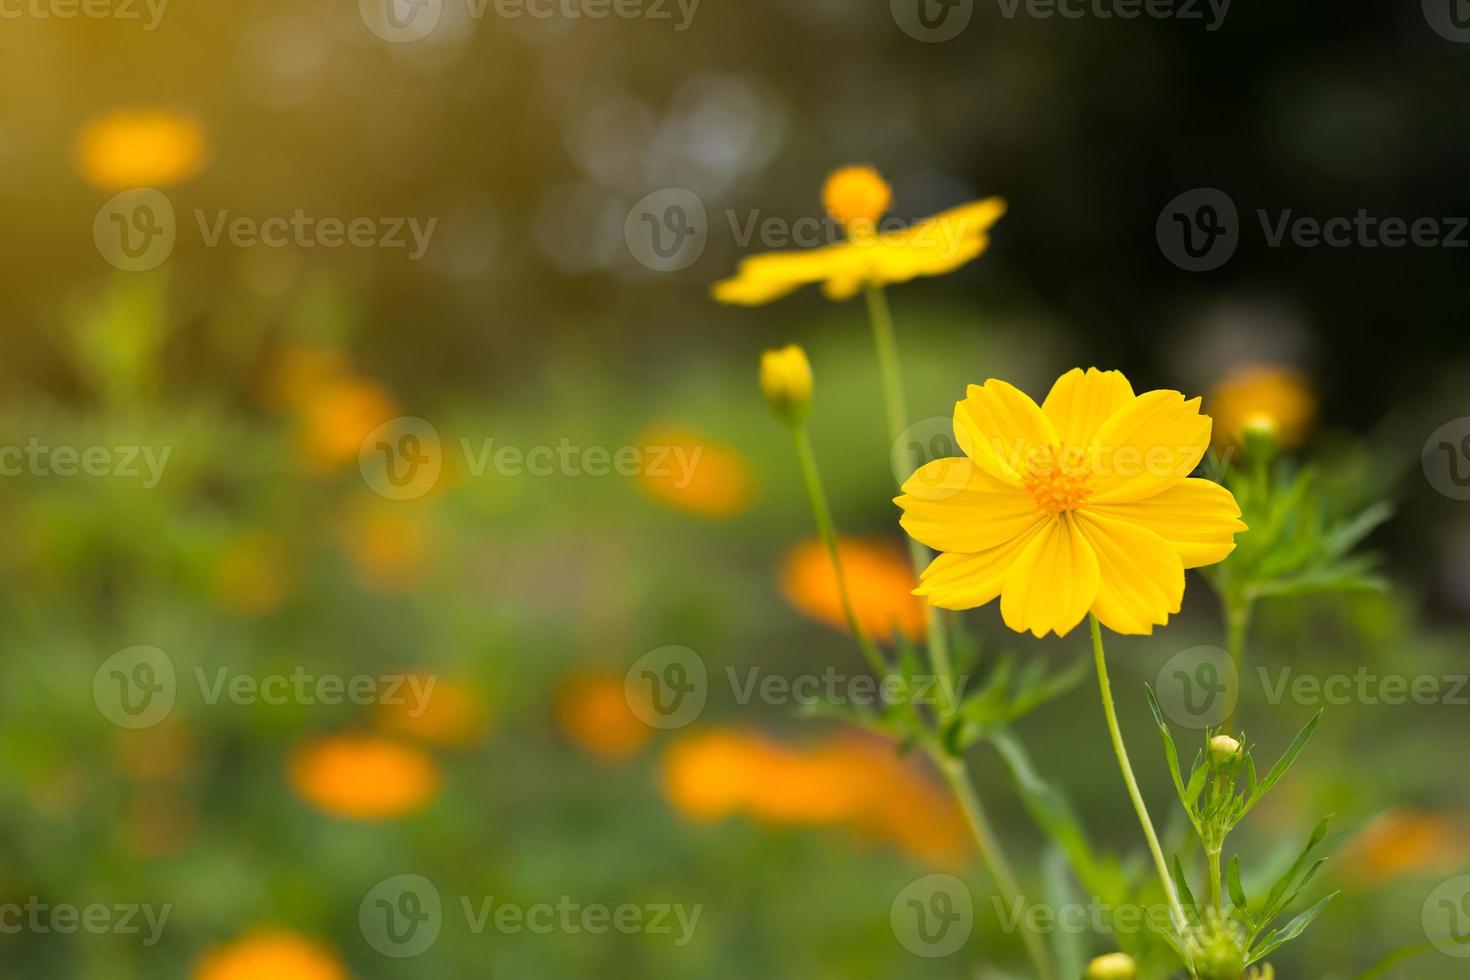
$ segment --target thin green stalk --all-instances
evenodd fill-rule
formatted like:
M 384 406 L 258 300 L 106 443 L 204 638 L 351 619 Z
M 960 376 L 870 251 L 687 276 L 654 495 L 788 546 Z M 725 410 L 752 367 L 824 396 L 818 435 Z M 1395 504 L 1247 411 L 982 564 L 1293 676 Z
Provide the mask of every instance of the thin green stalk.
M 841 561 L 831 513 L 805 424 L 798 424 L 791 427 L 802 474 L 819 534 L 829 553 L 838 587 L 839 598 L 845 618 L 864 656 L 880 680 L 889 672 L 888 664 L 858 619 L 850 599 Z
M 1223 901 L 1221 871 L 1221 853 L 1219 849 L 1207 851 L 1207 860 L 1209 868 L 1210 902 L 1216 910 L 1223 912 Z
M 1236 689 L 1236 699 L 1222 725 L 1222 731 L 1226 734 L 1232 734 L 1239 709 L 1239 698 L 1244 689 L 1245 647 L 1252 611 L 1252 600 L 1233 591 L 1227 591 L 1223 604 L 1226 627 L 1226 640 L 1227 652 L 1234 667 Z
M 880 285 L 870 283 L 866 289 L 866 301 L 873 333 L 882 386 L 890 444 L 896 444 L 908 424 L 908 413 L 892 320 L 885 294 Z M 943 619 L 940 610 L 925 602 L 927 644 L 934 672 L 941 678 L 951 678 L 952 671 Z M 931 559 L 928 548 L 910 537 L 907 543 L 916 574 L 921 574 Z M 958 706 L 946 701 L 941 707 L 941 715 L 948 718 Z
M 1099 623 L 1095 615 L 1089 614 L 1090 626 L 1101 699 L 1114 750 L 1126 786 L 1139 820 L 1169 904 L 1176 930 L 1182 931 L 1187 921 L 1154 828 L 1134 775 L 1118 722 L 1105 660 Z
M 931 746 L 931 754 L 955 796 L 965 816 L 983 860 L 987 865 L 1002 899 L 1010 906 L 1015 907 L 1021 895 L 1015 875 L 990 824 L 971 782 L 963 760 L 947 754 L 938 746 Z M 1022 939 L 1040 980 L 1054 980 L 1057 975 L 1048 950 L 1038 934 L 1021 923 L 1019 927 Z

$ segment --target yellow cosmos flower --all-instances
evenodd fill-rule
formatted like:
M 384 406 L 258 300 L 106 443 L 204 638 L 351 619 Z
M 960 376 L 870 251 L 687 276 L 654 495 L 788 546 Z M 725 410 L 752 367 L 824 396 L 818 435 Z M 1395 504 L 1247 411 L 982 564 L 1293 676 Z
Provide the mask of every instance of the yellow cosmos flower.
M 562 680 L 556 691 L 554 710 L 557 724 L 566 737 L 593 756 L 604 761 L 615 761 L 630 757 L 643 747 L 652 736 L 652 729 L 642 721 L 629 704 L 623 676 L 609 672 L 583 670 L 573 673 Z
M 1015 387 L 995 379 L 970 387 L 954 413 L 955 434 L 965 457 L 934 460 L 911 475 L 896 501 L 904 512 L 901 523 L 910 536 L 941 553 L 923 573 L 917 593 L 941 608 L 970 609 L 1000 597 L 1003 622 L 1018 632 L 1066 634 L 1090 611 L 1116 633 L 1147 634 L 1179 610 L 1184 588 L 1184 569 L 1219 562 L 1234 549 L 1234 535 L 1246 529 L 1233 496 L 1219 484 L 1189 476 L 1209 445 L 1211 420 L 1199 412 L 1200 401 L 1166 389 L 1136 394 L 1121 372 L 1075 369 L 1059 378 L 1041 406 Z
M 1460 814 L 1432 813 L 1405 807 L 1393 810 L 1375 819 L 1345 844 L 1340 865 L 1342 874 L 1349 884 L 1361 889 L 1379 886 L 1385 882 L 1407 876 L 1436 874 L 1444 868 L 1460 865 L 1470 853 L 1470 821 Z
M 879 641 L 890 640 L 899 632 L 913 642 L 922 638 L 925 630 L 923 602 L 914 598 L 915 578 L 912 566 L 900 549 L 886 543 L 844 538 L 838 540 L 838 552 L 857 618 L 865 631 Z M 796 545 L 787 555 L 780 570 L 780 585 L 787 602 L 804 614 L 842 630 L 848 629 L 837 578 L 828 552 L 820 539 L 813 538 Z
M 679 510 L 707 518 L 729 518 L 744 512 L 753 504 L 756 494 L 755 478 L 745 457 L 735 448 L 716 442 L 693 430 L 669 427 L 649 430 L 640 437 L 639 444 L 645 447 L 644 464 L 640 469 L 638 485 L 648 498 Z
M 810 363 L 802 347 L 792 344 L 778 350 L 769 350 L 763 353 L 760 365 L 759 380 L 763 395 L 774 413 L 789 424 L 798 424 L 805 421 L 810 412 L 813 387 L 813 377 Z
M 368 590 L 387 595 L 408 593 L 418 587 L 429 566 L 432 532 L 422 509 L 406 508 L 402 503 L 374 500 L 354 503 L 347 508 L 339 525 L 339 536 L 343 547 L 355 567 L 359 583 Z
M 160 187 L 177 183 L 195 175 L 204 167 L 206 153 L 203 129 L 194 118 L 162 110 L 119 110 L 92 120 L 81 130 L 76 141 L 75 162 L 80 175 L 94 186 L 104 189 L 123 189 L 142 186 Z
M 1243 445 L 1247 427 L 1265 423 L 1273 432 L 1276 443 L 1285 448 L 1294 448 L 1304 442 L 1316 419 L 1317 399 L 1308 377 L 1296 369 L 1280 365 L 1255 364 L 1235 369 L 1218 382 L 1205 400 L 1218 423 L 1215 435 L 1217 443 Z
M 406 815 L 423 807 L 437 794 L 440 780 L 436 766 L 426 753 L 391 740 L 372 736 L 339 736 L 310 742 L 297 749 L 289 762 L 289 774 L 296 791 L 314 806 L 330 814 L 354 820 L 379 820 Z
M 193 980 L 346 980 L 347 973 L 337 955 L 324 945 L 287 931 L 275 929 L 254 934 L 225 945 L 208 954 L 193 971 Z
M 382 729 L 442 747 L 467 746 L 483 740 L 489 728 L 490 717 L 485 702 L 476 689 L 466 683 L 452 680 L 428 673 L 420 673 L 412 677 L 408 690 L 428 692 L 421 704 L 413 695 L 380 704 L 376 721 Z
M 1006 211 L 1004 199 L 993 197 L 963 205 L 917 221 L 899 231 L 877 227 L 891 196 L 887 183 L 870 167 L 847 167 L 829 176 L 822 197 L 829 212 L 845 229 L 847 240 L 838 244 L 798 251 L 776 252 L 746 258 L 739 264 L 736 275 L 713 285 L 712 294 L 719 302 L 740 305 L 760 305 L 777 300 L 808 284 L 821 283 L 824 295 L 831 300 L 849 299 L 866 286 L 902 283 L 917 277 L 947 274 L 981 255 L 989 245 L 989 229 Z

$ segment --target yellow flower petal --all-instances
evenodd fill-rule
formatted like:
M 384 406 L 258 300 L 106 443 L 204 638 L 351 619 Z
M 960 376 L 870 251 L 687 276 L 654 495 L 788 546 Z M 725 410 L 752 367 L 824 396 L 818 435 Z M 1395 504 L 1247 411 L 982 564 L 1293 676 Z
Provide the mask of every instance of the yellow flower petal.
M 1057 442 L 1057 434 L 1050 420 L 1029 396 L 1004 381 L 989 379 L 983 386 L 969 385 L 965 399 L 955 404 L 954 427 L 959 445 L 966 455 L 991 474 L 1011 484 L 1018 485 L 1029 455 L 1035 449 L 1049 447 Z
M 1109 417 L 1136 397 L 1130 384 L 1121 372 L 1088 368 L 1085 373 L 1079 368 L 1074 368 L 1058 379 L 1042 404 L 1042 410 L 1052 422 L 1060 438 L 1065 444 L 1082 447 L 1089 443 Z
M 1068 515 L 1045 523 L 1015 559 L 1006 577 L 1001 598 L 1002 617 L 1007 626 L 1019 632 L 1030 632 L 1039 638 L 1053 631 L 1061 637 L 1077 625 L 1093 604 L 1099 589 L 1099 562 L 1091 546 L 1078 531 L 1076 521 Z
M 1154 625 L 1164 625 L 1171 614 L 1178 612 L 1184 589 L 1184 570 L 1178 552 L 1159 535 L 1140 525 L 1084 510 L 1075 514 L 1075 523 L 1095 555 L 1100 574 L 1100 582 L 1091 610 L 1105 626 L 1120 634 L 1150 634 Z
M 1178 552 L 1186 569 L 1222 561 L 1235 548 L 1234 535 L 1248 529 L 1240 520 L 1240 508 L 1229 491 L 1215 482 L 1198 478 L 1188 478 L 1158 494 L 1141 501 L 1121 503 L 1087 504 L 1084 511 L 1140 525 L 1158 534 Z
M 902 233 L 908 244 L 919 244 L 983 240 L 992 226 L 1003 216 L 1007 209 L 1007 202 L 1002 197 L 990 197 L 978 201 L 970 202 L 938 213 L 930 217 L 919 220 Z
M 919 468 L 903 485 L 903 494 L 894 500 L 904 511 L 900 523 L 911 537 L 936 550 L 971 553 L 995 547 L 1023 532 L 1039 521 L 1041 516 L 1031 497 L 1013 485 L 999 480 L 965 457 L 936 459 Z
M 921 584 L 914 594 L 927 597 L 930 604 L 942 608 L 956 610 L 971 609 L 988 603 L 1001 594 L 1007 576 L 1026 546 L 1052 522 L 1039 516 L 1034 524 L 1016 537 L 993 548 L 976 553 L 945 552 L 938 555 L 922 573 Z
M 823 281 L 844 274 L 860 261 L 852 246 L 843 244 L 802 251 L 774 252 L 750 257 L 741 261 L 734 277 L 715 283 L 711 293 L 718 302 L 741 305 L 760 305 L 785 296 L 804 285 Z
M 1088 449 L 1094 475 L 1095 491 L 1090 498 L 1093 503 L 1135 501 L 1151 497 L 1183 481 L 1198 464 L 1210 442 L 1211 419 L 1199 413 L 1200 398 L 1185 401 L 1179 391 L 1155 390 L 1140 395 L 1118 410 L 1104 422 Z

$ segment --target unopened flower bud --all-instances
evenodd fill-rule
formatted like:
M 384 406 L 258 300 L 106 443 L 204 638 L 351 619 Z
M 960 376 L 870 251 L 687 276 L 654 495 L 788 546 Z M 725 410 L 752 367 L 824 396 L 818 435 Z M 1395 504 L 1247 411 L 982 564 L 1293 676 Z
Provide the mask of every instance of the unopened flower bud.
M 1251 460 L 1266 463 L 1276 456 L 1280 443 L 1280 426 L 1275 416 L 1265 412 L 1257 412 L 1247 417 L 1243 425 L 1243 439 L 1246 457 Z
M 790 425 L 803 423 L 809 414 L 812 394 L 813 380 L 810 364 L 803 349 L 793 344 L 781 349 L 763 352 L 760 369 L 760 384 L 763 395 L 775 413 Z
M 1235 759 L 1241 753 L 1241 745 L 1239 741 L 1229 735 L 1216 735 L 1210 740 L 1209 749 L 1212 758 L 1217 765 L 1223 765 Z
M 1093 959 L 1087 968 L 1083 980 L 1134 980 L 1136 973 L 1136 965 L 1132 957 L 1122 952 L 1113 952 Z

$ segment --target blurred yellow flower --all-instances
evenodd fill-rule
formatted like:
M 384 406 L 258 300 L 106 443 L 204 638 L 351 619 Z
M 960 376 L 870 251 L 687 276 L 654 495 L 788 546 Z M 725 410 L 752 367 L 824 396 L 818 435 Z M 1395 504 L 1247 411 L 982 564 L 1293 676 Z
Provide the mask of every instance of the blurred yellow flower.
M 943 275 L 982 255 L 989 243 L 988 231 L 1005 212 L 1006 204 L 999 196 L 969 203 L 914 222 L 900 231 L 877 227 L 891 195 L 888 186 L 871 167 L 846 167 L 829 176 L 823 192 L 824 205 L 846 231 L 845 242 L 800 251 L 774 252 L 748 257 L 740 262 L 735 276 L 713 284 L 713 298 L 727 304 L 760 305 L 779 299 L 808 284 L 821 283 L 825 295 L 834 301 L 850 298 L 867 285 L 882 285 L 906 282 L 916 277 Z
M 710 518 L 726 518 L 742 513 L 750 507 L 755 497 L 755 482 L 748 463 L 736 449 L 716 443 L 692 430 L 668 427 L 646 431 L 638 441 L 645 451 L 639 473 L 639 487 L 651 499 L 683 511 Z
M 887 543 L 844 538 L 838 541 L 839 556 L 855 613 L 864 630 L 877 640 L 892 639 L 899 632 L 912 641 L 922 638 L 925 627 L 923 602 L 912 594 L 917 584 L 912 565 L 899 548 Z M 795 609 L 813 618 L 844 630 L 848 628 L 834 571 L 829 554 L 820 539 L 812 538 L 796 545 L 784 558 L 779 575 L 782 593 Z
M 1245 429 L 1254 424 L 1267 424 L 1274 430 L 1276 443 L 1286 448 L 1294 448 L 1306 440 L 1316 420 L 1317 398 L 1309 378 L 1297 369 L 1281 365 L 1257 364 L 1234 369 L 1217 383 L 1205 401 L 1217 422 L 1215 439 L 1218 444 L 1244 445 Z
M 300 406 L 298 438 L 301 453 L 310 471 L 319 474 L 329 473 L 349 464 L 356 465 L 363 440 L 378 426 L 399 414 L 397 405 L 385 388 L 373 382 L 353 377 L 328 379 L 308 393 Z
M 1008 383 L 994 379 L 968 389 L 966 398 L 955 405 L 954 428 L 964 457 L 933 460 L 911 475 L 896 501 L 903 510 L 902 525 L 915 539 L 941 552 L 924 572 L 918 593 L 941 608 L 968 610 L 1000 597 L 1003 622 L 1017 632 L 1067 634 L 1090 611 L 1116 633 L 1147 634 L 1179 610 L 1184 588 L 1184 569 L 1219 562 L 1234 549 L 1234 534 L 1246 529 L 1232 494 L 1216 483 L 1186 476 L 1197 466 L 1209 442 L 1211 421 L 1199 412 L 1199 401 L 1165 389 L 1137 395 L 1121 372 L 1074 369 L 1058 379 L 1042 406 Z
M 382 594 L 398 594 L 410 591 L 418 585 L 429 562 L 430 529 L 424 519 L 421 502 L 411 503 L 371 500 L 353 504 L 346 509 L 339 527 L 339 536 L 343 547 L 355 566 L 358 579 L 364 588 Z
M 346 980 L 347 973 L 338 956 L 326 945 L 285 930 L 270 929 L 239 939 L 215 949 L 200 961 L 193 973 L 192 980 Z
M 118 190 L 136 187 L 163 187 L 183 181 L 197 174 L 205 166 L 206 143 L 202 127 L 195 118 L 166 110 L 148 109 L 144 110 L 117 110 L 91 120 L 81 129 L 76 139 L 74 161 L 80 175 L 97 188 Z
M 1470 853 L 1470 823 L 1463 816 L 1426 812 L 1403 806 L 1380 816 L 1343 844 L 1340 861 L 1335 862 L 1348 882 L 1359 888 L 1369 888 L 1397 878 L 1413 875 L 1436 875 L 1446 868 L 1461 865 Z
M 662 764 L 662 789 L 669 802 L 687 818 L 708 823 L 739 814 L 769 824 L 838 826 L 865 838 L 889 841 L 922 862 L 951 867 L 969 855 L 964 819 L 951 799 L 935 782 L 921 775 L 911 762 L 899 759 L 890 742 L 847 734 L 807 747 L 789 747 L 758 733 L 734 729 L 714 729 L 683 734 L 669 747 Z
M 554 712 L 557 725 L 567 738 L 592 755 L 605 760 L 616 760 L 630 757 L 646 744 L 653 732 L 628 703 L 623 675 L 584 669 L 568 675 L 558 685 L 554 700 Z
M 489 729 L 489 713 L 482 697 L 470 685 L 421 672 L 413 678 L 413 683 L 404 685 L 402 697 L 395 703 L 382 703 L 376 716 L 379 726 L 387 731 L 444 747 L 464 746 L 480 741 Z M 426 699 L 420 704 L 414 691 L 427 691 Z
M 279 607 L 287 594 L 292 575 L 292 568 L 285 542 L 279 536 L 264 532 L 247 532 L 237 536 L 226 544 L 210 573 L 210 591 L 217 605 L 226 611 L 241 616 L 258 616 L 274 611 Z
M 379 736 L 344 735 L 313 740 L 300 746 L 292 754 L 287 768 L 294 788 L 308 802 L 327 813 L 354 820 L 378 820 L 402 816 L 423 808 L 436 796 L 441 778 L 431 757 L 419 750 Z
M 264 403 L 272 411 L 291 412 L 298 411 L 309 402 L 315 393 L 324 385 L 351 377 L 352 373 L 346 353 L 337 347 L 287 344 L 275 356 L 270 366 L 264 387 Z
M 798 424 L 805 421 L 810 412 L 813 384 L 812 370 L 804 350 L 798 345 L 792 344 L 778 350 L 767 350 L 762 355 L 759 377 L 762 393 L 774 413 L 789 424 Z

